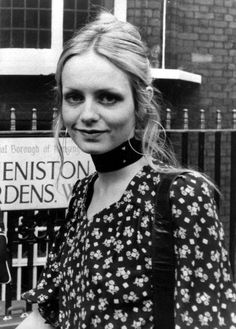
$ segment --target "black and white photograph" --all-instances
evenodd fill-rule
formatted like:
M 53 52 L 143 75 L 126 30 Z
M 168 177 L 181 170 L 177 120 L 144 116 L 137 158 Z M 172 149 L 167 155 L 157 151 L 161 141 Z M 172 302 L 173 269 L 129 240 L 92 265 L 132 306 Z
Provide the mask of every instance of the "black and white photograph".
M 0 329 L 236 329 L 236 0 L 0 0 Z

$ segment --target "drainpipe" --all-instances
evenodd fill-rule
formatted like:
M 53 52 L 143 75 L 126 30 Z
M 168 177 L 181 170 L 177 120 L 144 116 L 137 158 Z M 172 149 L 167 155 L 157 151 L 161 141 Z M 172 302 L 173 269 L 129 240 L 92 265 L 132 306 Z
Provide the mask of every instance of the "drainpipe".
M 163 9 L 162 26 L 162 61 L 161 68 L 164 69 L 165 69 L 165 56 L 166 40 L 166 12 L 167 4 L 167 0 L 163 0 Z

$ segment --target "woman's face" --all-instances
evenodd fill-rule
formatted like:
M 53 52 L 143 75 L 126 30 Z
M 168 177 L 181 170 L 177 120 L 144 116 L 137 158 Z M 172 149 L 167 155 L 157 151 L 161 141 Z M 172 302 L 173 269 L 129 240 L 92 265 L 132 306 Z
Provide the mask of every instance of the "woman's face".
M 64 66 L 62 73 L 62 115 L 64 124 L 73 140 L 82 151 L 92 154 L 102 154 L 111 150 L 130 138 L 134 136 L 135 120 L 135 110 L 133 96 L 129 80 L 127 75 L 106 59 L 91 51 L 81 55 L 75 56 L 69 59 Z

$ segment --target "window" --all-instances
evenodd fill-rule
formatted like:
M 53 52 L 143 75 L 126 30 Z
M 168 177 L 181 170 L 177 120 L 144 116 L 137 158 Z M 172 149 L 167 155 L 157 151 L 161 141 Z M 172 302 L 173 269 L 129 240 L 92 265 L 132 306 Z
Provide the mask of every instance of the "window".
M 83 26 L 91 20 L 97 13 L 102 7 L 112 12 L 114 11 L 114 0 L 64 0 L 64 11 L 63 34 L 63 38 L 64 42 L 68 40 L 72 35 L 75 31 Z
M 52 7 L 51 0 L 0 0 L 0 48 L 51 48 L 51 15 Z
M 105 8 L 111 11 L 120 19 L 125 20 L 127 11 L 127 0 L 0 0 L 0 56 L 1 62 L 0 71 L 0 75 L 46 75 L 55 73 L 58 58 L 62 50 L 63 44 L 73 33 L 92 18 L 100 8 Z

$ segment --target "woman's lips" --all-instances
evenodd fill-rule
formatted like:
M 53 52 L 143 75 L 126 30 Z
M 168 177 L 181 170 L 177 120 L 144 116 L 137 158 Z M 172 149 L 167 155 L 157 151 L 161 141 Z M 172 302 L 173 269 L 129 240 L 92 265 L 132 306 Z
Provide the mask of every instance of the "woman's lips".
M 77 131 L 78 131 L 83 135 L 89 137 L 97 137 L 107 132 L 105 131 L 107 130 L 95 130 L 93 129 L 89 130 L 81 129 L 77 129 Z

